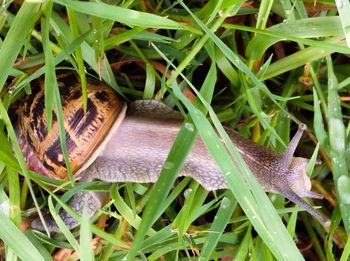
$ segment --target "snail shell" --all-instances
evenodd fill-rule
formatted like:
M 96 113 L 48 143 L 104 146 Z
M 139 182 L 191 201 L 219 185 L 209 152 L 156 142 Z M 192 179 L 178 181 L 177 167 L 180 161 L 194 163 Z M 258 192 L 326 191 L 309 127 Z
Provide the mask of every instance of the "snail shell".
M 58 82 L 63 110 L 65 132 L 67 149 L 69 154 L 69 160 L 73 173 L 79 174 L 83 170 L 98 156 L 100 148 L 108 141 L 108 134 L 113 131 L 124 118 L 126 109 L 126 103 L 118 98 L 117 94 L 103 83 L 92 78 L 87 78 L 87 111 L 84 113 L 80 78 L 74 71 L 66 71 L 57 75 Z M 44 103 L 44 79 L 39 77 L 32 87 L 32 94 L 26 97 L 24 103 L 19 112 L 19 131 L 20 143 L 29 168 L 41 174 L 52 178 L 67 179 L 67 168 L 62 152 L 59 134 L 59 127 L 56 113 L 53 112 L 52 128 L 49 132 L 46 121 L 46 111 Z

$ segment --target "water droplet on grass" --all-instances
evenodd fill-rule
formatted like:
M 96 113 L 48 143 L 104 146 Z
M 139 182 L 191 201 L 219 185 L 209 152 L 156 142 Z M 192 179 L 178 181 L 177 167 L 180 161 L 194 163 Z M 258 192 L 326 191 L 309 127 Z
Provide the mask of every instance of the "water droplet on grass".
M 230 205 L 230 200 L 228 198 L 224 197 L 221 203 L 221 208 L 225 209 L 229 207 Z
M 164 164 L 164 169 L 170 170 L 170 169 L 174 168 L 174 163 L 169 161 L 166 161 Z
M 330 144 L 333 150 L 341 153 L 345 151 L 345 131 L 343 122 L 339 119 L 335 118 L 330 118 L 329 122 L 330 128 L 329 127 L 330 137 Z
M 186 189 L 184 192 L 184 197 L 186 198 L 190 196 L 193 191 L 191 190 L 193 189 Z
M 8 91 L 10 94 L 14 93 L 16 89 L 16 87 L 15 86 L 11 86 Z
M 344 175 L 340 177 L 337 182 L 338 183 L 338 187 L 340 200 L 342 204 L 350 205 L 350 178 Z
M 194 125 L 191 123 L 185 123 L 185 127 L 188 131 L 193 132 L 194 130 Z

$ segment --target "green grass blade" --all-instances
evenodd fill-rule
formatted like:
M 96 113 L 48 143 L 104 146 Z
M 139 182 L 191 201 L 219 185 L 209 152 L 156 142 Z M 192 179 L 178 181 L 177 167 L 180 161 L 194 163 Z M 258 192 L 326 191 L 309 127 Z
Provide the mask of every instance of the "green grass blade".
M 0 79 L 0 91 L 1 91 L 9 74 L 16 59 L 20 51 L 27 40 L 27 36 L 34 24 L 33 18 L 38 11 L 41 4 L 33 2 L 25 1 L 22 5 L 15 18 L 6 37 L 3 42 L 0 49 L 0 72 L 1 70 Z
M 199 216 L 208 209 L 204 209 L 204 211 L 200 211 L 201 207 L 205 200 L 208 194 L 208 192 L 199 187 L 199 183 L 192 183 L 190 187 L 184 192 L 185 201 L 183 205 L 176 218 L 174 219 L 173 226 L 174 229 L 178 230 L 179 238 L 182 238 L 187 231 L 192 222 Z M 196 213 L 201 213 L 198 215 L 194 214 Z
M 48 1 L 43 12 L 46 15 L 42 18 L 41 23 L 42 29 L 41 27 L 42 38 L 45 60 L 45 64 L 47 67 L 45 74 L 45 84 L 44 88 L 45 98 L 46 120 L 47 129 L 51 131 L 52 123 L 52 114 L 54 103 L 54 91 L 56 79 L 54 64 L 54 58 L 53 56 L 49 38 L 49 32 L 50 26 L 49 22 L 51 14 L 52 8 L 52 2 Z
M 260 6 L 258 15 L 256 23 L 256 28 L 263 29 L 266 27 L 266 24 L 270 14 L 272 6 L 274 1 L 267 0 L 263 0 L 260 2 Z
M 83 107 L 85 112 L 86 112 L 87 104 L 87 87 L 85 69 L 81 48 L 80 46 L 76 48 L 75 53 L 75 57 L 78 67 L 78 69 L 82 91 Z M 79 37 L 79 33 L 77 21 L 77 16 L 76 12 L 75 12 L 69 8 L 67 8 L 67 12 L 72 35 L 75 39 Z
M 83 261 L 91 261 L 95 260 L 94 258 L 94 254 L 92 246 L 93 246 L 92 241 L 92 233 L 91 231 L 89 218 L 86 205 L 85 205 L 83 210 L 81 222 L 80 233 L 80 244 L 79 248 L 80 258 Z
M 91 32 L 86 32 L 78 38 L 70 43 L 67 47 L 66 49 L 65 49 L 54 58 L 55 62 L 55 66 L 61 62 L 74 52 L 74 51 L 85 39 L 89 34 Z M 17 86 L 16 86 L 15 90 L 12 95 L 14 96 L 18 94 L 18 92 L 33 80 L 39 77 L 45 73 L 47 69 L 45 65 L 39 69 L 24 80 Z
M 129 41 L 133 39 L 140 39 L 136 36 L 138 35 L 146 29 L 141 27 L 140 27 L 136 27 L 129 30 L 126 30 L 121 32 L 117 35 L 113 36 L 109 38 L 104 41 L 104 50 L 107 51 L 110 49 L 112 49 L 121 44 Z M 151 39 L 147 39 L 149 40 L 156 41 L 157 43 L 157 39 L 154 39 L 154 37 Z M 161 37 L 162 38 L 163 37 L 159 35 L 159 37 Z M 172 38 L 168 39 L 171 40 L 171 39 Z
M 156 74 L 154 69 L 152 65 L 148 63 L 146 63 L 146 79 L 145 86 L 144 90 L 143 99 L 151 99 L 154 95 L 155 86 L 156 82 Z
M 54 90 L 53 89 L 53 94 L 55 103 L 56 113 L 58 122 L 59 134 L 61 151 L 62 151 L 64 159 L 66 165 L 67 173 L 68 178 L 71 184 L 74 185 L 74 179 L 72 171 L 70 164 L 69 155 L 66 140 L 67 142 L 67 139 L 64 122 L 64 118 L 62 105 L 60 93 L 57 82 L 55 72 L 53 67 L 52 70 L 52 75 L 53 79 L 52 86 Z
M 350 15 L 349 17 L 350 11 L 350 4 L 349 0 L 335 0 L 335 1 L 339 15 L 341 22 L 342 27 L 346 40 L 348 48 L 349 46 L 350 48 Z
M 35 233 L 32 231 L 27 230 L 27 231 L 24 232 L 25 235 L 37 249 L 40 253 L 44 260 L 51 260 L 52 258 L 52 257 L 47 249 L 46 250 L 45 244 L 44 244 L 40 241 L 39 240 L 37 236 L 37 233 Z
M 237 205 L 237 201 L 231 196 L 227 197 L 224 197 L 222 200 L 219 208 L 212 224 L 208 233 L 205 243 L 203 245 L 202 250 L 200 256 L 200 260 L 209 260 L 225 229 L 230 219 L 233 212 Z
M 330 54 L 332 54 L 336 48 L 335 45 L 333 50 L 326 50 L 322 48 L 314 47 L 309 47 L 296 52 L 284 58 L 280 59 L 273 63 L 269 66 L 261 80 L 267 80 L 280 75 L 284 73 L 300 67 L 312 62 L 323 58 Z
M 127 248 L 128 246 L 123 242 L 114 238 L 115 237 L 106 232 L 99 229 L 95 226 L 91 224 L 91 231 L 98 236 L 115 245 L 116 246 L 123 248 Z M 43 185 L 41 185 L 50 195 L 53 198 L 58 202 L 59 206 L 62 206 L 63 209 L 74 218 L 80 222 L 81 221 L 81 217 L 74 211 L 62 200 L 53 193 L 47 188 Z M 50 212 L 54 213 L 57 218 L 57 212 L 53 205 L 53 203 L 50 210 Z M 63 227 L 63 228 L 67 227 L 63 224 L 65 223 L 59 223 L 64 226 Z M 67 234 L 71 233 L 69 230 Z M 78 186 L 74 187 L 77 188 Z M 52 204 L 52 199 L 51 202 Z
M 315 89 L 313 89 L 314 101 L 314 120 L 313 125 L 316 136 L 322 147 L 325 148 L 325 149 L 328 153 L 329 151 L 328 137 L 326 133 L 325 128 L 323 121 L 323 118 L 321 110 L 320 104 L 317 93 Z
M 8 134 L 12 143 L 12 147 L 17 159 L 20 166 L 21 171 L 24 176 L 28 186 L 34 204 L 38 212 L 40 219 L 43 220 L 43 217 L 41 212 L 37 201 L 35 195 L 29 176 L 29 173 L 26 166 L 25 160 L 20 147 L 17 140 L 16 134 L 8 115 L 6 110 L 1 100 L 0 101 L 0 115 L 6 127 L 7 131 Z M 47 232 L 47 229 L 45 225 L 45 229 Z
M 238 86 L 239 84 L 239 76 L 237 72 L 232 65 L 228 60 L 225 55 L 221 52 L 219 48 L 215 48 L 216 52 L 216 62 L 218 67 L 222 72 L 230 81 L 234 86 Z
M 60 229 L 61 233 L 63 233 L 65 237 L 75 251 L 79 252 L 79 245 L 77 241 L 73 235 L 69 230 L 69 229 L 63 221 L 59 215 L 53 204 L 52 198 L 51 195 L 48 199 L 48 205 L 52 218 L 53 218 Z
M 113 5 L 106 4 L 102 2 L 84 2 L 65 0 L 54 0 L 54 2 L 63 5 L 72 9 L 76 11 L 95 16 L 120 22 L 125 24 L 129 26 L 136 26 L 148 28 L 169 29 L 183 29 L 183 26 L 176 22 L 167 18 L 152 14 L 115 6 Z
M 339 17 L 336 16 L 332 17 L 319 17 L 296 20 L 286 23 L 281 23 L 273 26 L 265 30 L 261 30 L 246 26 L 225 24 L 225 27 L 256 33 L 256 36 L 252 38 L 247 47 L 246 52 L 247 57 L 251 60 L 258 60 L 262 58 L 267 49 L 277 42 L 287 40 L 293 41 L 314 47 L 320 47 L 331 51 L 335 51 L 349 53 L 349 50 L 344 46 L 339 45 L 335 46 L 325 41 L 319 41 L 305 38 L 315 38 L 335 36 L 342 36 L 343 34 Z
M 348 199 L 350 196 L 350 179 L 348 175 L 348 170 L 345 155 L 346 141 L 345 128 L 339 99 L 338 88 L 338 82 L 333 70 L 333 65 L 330 56 L 326 57 L 328 73 L 328 119 L 330 152 L 332 164 L 333 177 L 337 190 L 337 194 L 340 201 L 339 205 L 342 217 L 344 223 L 344 227 L 348 234 L 350 233 L 350 206 L 348 203 Z
M 87 43 L 88 42 L 83 42 L 80 47 L 81 48 L 84 61 L 110 86 L 123 97 L 125 97 L 123 93 L 118 85 L 114 76 L 108 60 L 106 57 L 101 57 L 103 63 L 99 64 L 96 60 L 96 54 L 94 48 Z M 52 18 L 55 25 L 59 31 L 64 37 L 67 44 L 73 41 L 73 38 L 70 31 L 69 27 L 59 15 L 53 13 Z M 87 32 L 83 34 L 86 36 L 89 33 Z M 77 40 L 83 36 L 82 34 Z
M 338 260 L 343 261 L 349 260 L 350 254 L 350 237 L 348 238 L 346 243 L 342 254 L 340 259 Z
M 225 8 L 225 4 L 223 4 L 220 10 L 221 15 L 219 17 L 212 26 L 208 29 L 206 25 L 205 25 L 196 17 L 195 17 L 183 2 L 178 0 L 178 1 L 186 10 L 188 12 L 193 15 L 190 16 L 195 20 L 197 24 L 201 26 L 205 33 L 195 44 L 191 49 L 191 50 L 186 56 L 180 63 L 177 68 L 176 73 L 180 73 L 189 65 L 211 37 L 215 38 L 214 40 L 215 44 L 217 44 L 215 41 L 219 41 L 219 45 L 222 42 L 217 38 L 214 33 L 221 25 L 229 14 L 235 14 L 238 12 L 240 5 L 243 1 L 239 0 L 240 1 L 230 1 L 229 7 Z M 221 50 L 222 46 L 217 45 Z M 167 81 L 168 85 L 170 84 L 170 81 Z M 238 62 L 241 62 L 239 58 L 238 57 Z M 227 45 L 226 47 L 225 51 L 227 49 Z M 237 57 L 234 55 L 235 59 Z
M 249 248 L 251 245 L 252 237 L 251 232 L 251 228 L 250 226 L 248 230 L 247 228 L 246 235 L 245 233 L 244 237 L 240 243 L 238 248 L 234 255 L 234 259 L 236 260 L 243 261 L 247 259 L 248 257 L 249 252 Z
M 9 216 L 10 214 L 10 204 L 9 199 L 3 188 L 0 188 L 0 210 L 4 215 Z M 3 168 L 1 166 L 1 170 L 0 172 L 2 172 Z
M 250 70 L 234 52 L 220 39 L 210 30 L 194 15 L 182 1 L 178 0 L 178 1 L 186 10 L 192 17 L 201 28 L 208 36 L 218 47 L 225 55 L 230 61 L 233 64 L 239 69 L 248 75 L 254 83 L 258 86 L 264 86 L 256 77 Z M 181 68 L 178 69 L 181 71 Z
M 317 143 L 317 144 L 311 158 L 310 159 L 305 170 L 305 171 L 310 178 L 313 172 L 316 162 L 319 150 L 320 143 Z
M 18 227 L 20 227 L 21 222 L 21 218 L 20 197 L 20 192 L 19 175 L 13 168 L 9 167 L 7 169 L 9 187 L 9 191 L 10 209 L 10 217 L 14 224 Z
M 41 261 L 39 260 L 44 260 L 37 249 L 35 247 L 28 239 L 11 221 L 7 216 L 0 211 L 0 221 L 1 225 L 0 230 L 0 238 L 4 241 L 7 246 L 11 248 L 16 255 L 23 260 L 27 260 L 29 261 L 36 260 Z
M 139 228 L 139 225 L 141 221 L 141 218 L 137 215 L 135 215 L 134 211 L 128 206 L 123 198 L 119 193 L 115 185 L 114 185 L 110 193 L 111 198 L 115 201 L 115 206 L 118 211 L 129 224 L 133 227 L 137 229 Z M 151 229 L 148 234 L 151 235 L 155 233 L 156 232 Z
M 0 148 L 0 161 L 7 166 L 15 169 L 18 171 L 20 171 L 20 167 L 17 161 L 11 152 L 11 146 L 9 142 L 6 137 L 5 133 L 1 130 L 0 131 L 0 144 L 2 145 Z

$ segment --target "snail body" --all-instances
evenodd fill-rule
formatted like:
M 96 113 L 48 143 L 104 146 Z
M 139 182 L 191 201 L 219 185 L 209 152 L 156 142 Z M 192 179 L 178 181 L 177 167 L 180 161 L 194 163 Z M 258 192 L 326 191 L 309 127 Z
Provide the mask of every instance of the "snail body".
M 156 182 L 183 120 L 182 114 L 172 110 L 162 103 L 154 100 L 144 100 L 131 103 L 126 112 L 126 103 L 120 99 L 108 86 L 91 78 L 87 80 L 88 96 L 86 113 L 84 113 L 79 76 L 73 72 L 67 72 L 57 76 L 60 89 L 64 115 L 67 145 L 71 165 L 76 178 L 83 182 L 90 181 L 96 179 L 108 182 L 136 182 L 141 183 Z M 265 191 L 279 193 L 305 209 L 324 223 L 329 222 L 301 198 L 304 197 L 321 198 L 321 196 L 311 191 L 311 182 L 305 172 L 307 159 L 292 156 L 306 126 L 301 125 L 285 152 L 280 155 L 273 151 L 242 137 L 231 129 L 226 128 L 227 133 L 239 151 L 242 157 Z M 67 171 L 60 146 L 56 116 L 54 116 L 52 129 L 48 132 L 45 126 L 45 112 L 43 94 L 43 81 L 39 81 L 39 86 L 33 87 L 33 94 L 27 97 L 20 112 L 18 138 L 29 169 L 53 178 L 65 179 Z M 227 184 L 221 172 L 207 150 L 202 140 L 198 136 L 178 176 L 190 176 L 209 191 L 227 188 Z M 71 200 L 70 206 L 80 214 L 86 201 L 91 215 L 103 204 L 104 193 L 99 192 L 85 191 L 77 193 Z M 77 226 L 78 222 L 62 210 L 60 214 L 66 224 L 71 228 Z M 52 219 L 48 218 L 47 223 L 50 231 L 60 231 Z M 33 220 L 32 227 L 42 230 L 42 223 L 38 220 Z

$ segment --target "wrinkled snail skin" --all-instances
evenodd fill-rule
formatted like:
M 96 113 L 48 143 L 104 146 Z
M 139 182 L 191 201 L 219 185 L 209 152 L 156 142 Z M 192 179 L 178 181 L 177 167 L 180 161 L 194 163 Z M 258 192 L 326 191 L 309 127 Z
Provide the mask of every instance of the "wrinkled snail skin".
M 181 123 L 180 121 L 164 120 L 127 116 L 116 133 L 112 137 L 99 157 L 88 168 L 82 176 L 82 180 L 88 180 L 97 179 L 109 182 L 126 182 L 153 183 L 157 181 L 162 167 L 171 168 L 175 166 L 170 162 L 166 162 L 167 156 L 179 130 Z M 182 176 L 190 176 L 200 183 L 206 190 L 214 190 L 226 188 L 227 185 L 215 163 L 210 156 L 201 139 L 197 139 L 191 150 L 179 175 Z
M 153 100 L 144 100 L 130 103 L 125 117 L 119 117 L 104 141 L 100 142 L 100 146 L 87 160 L 88 164 L 84 164 L 76 173 L 76 178 L 83 182 L 87 182 L 95 179 L 110 182 L 123 182 L 152 183 L 157 181 L 161 168 L 173 168 L 172 162 L 165 162 L 183 120 L 181 114 L 169 108 L 161 102 Z M 242 157 L 265 191 L 279 193 L 300 206 L 326 224 L 330 222 L 301 198 L 304 197 L 321 198 L 321 196 L 311 191 L 311 182 L 305 172 L 305 168 L 308 160 L 303 158 L 292 157 L 305 128 L 302 124 L 284 153 L 278 154 L 273 151 L 242 137 L 231 129 L 226 128 L 227 133 L 239 151 Z M 200 137 L 198 137 L 187 158 L 179 176 L 190 176 L 209 191 L 227 188 L 227 184 L 221 172 L 213 160 Z M 91 217 L 103 204 L 106 193 L 87 191 L 81 191 L 73 196 L 69 203 L 73 210 L 80 214 L 85 204 L 88 208 L 88 213 Z M 18 134 L 22 149 L 27 159 L 35 156 L 26 141 L 26 136 L 20 130 Z M 79 225 L 78 221 L 61 209 L 60 216 L 70 229 Z M 50 231 L 55 232 L 60 230 L 51 217 L 45 219 Z M 43 226 L 38 218 L 32 222 L 32 227 L 39 230 L 43 230 Z M 27 164 L 33 169 L 33 164 Z

